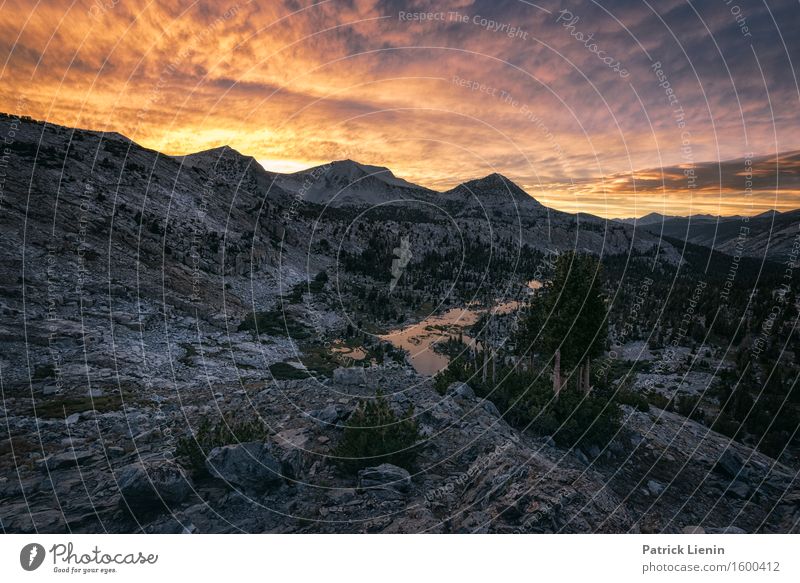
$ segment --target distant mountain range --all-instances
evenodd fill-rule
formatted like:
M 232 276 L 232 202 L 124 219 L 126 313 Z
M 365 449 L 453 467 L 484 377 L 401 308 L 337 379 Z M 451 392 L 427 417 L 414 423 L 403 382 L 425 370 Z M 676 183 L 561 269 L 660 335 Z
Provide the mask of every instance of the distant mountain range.
M 653 234 L 705 246 L 730 255 L 739 254 L 754 257 L 767 257 L 780 261 L 788 260 L 793 247 L 800 242 L 800 210 L 781 212 L 773 209 L 754 216 L 717 216 L 705 214 L 687 217 L 671 216 L 653 213 L 638 218 L 614 219 L 618 222 L 635 226 Z
M 621 218 L 616 218 L 611 220 L 626 224 L 634 224 L 639 226 L 643 226 L 661 223 L 674 219 L 691 218 L 672 215 L 664 215 L 656 212 L 652 212 L 641 217 Z M 712 220 L 718 218 L 714 215 L 706 214 L 698 214 L 696 215 L 691 215 L 692 220 Z
M 636 224 L 640 226 L 650 225 L 667 221 L 679 219 L 697 221 L 716 221 L 718 220 L 725 221 L 733 219 L 741 219 L 743 215 L 725 215 L 699 214 L 686 216 L 670 215 L 664 215 L 656 212 L 652 212 L 641 217 L 619 218 L 610 219 L 625 224 Z M 772 209 L 749 218 L 768 218 L 782 213 L 774 209 Z
M 258 220 L 268 223 L 268 230 L 293 234 L 307 227 L 278 218 L 274 210 L 312 204 L 333 210 L 382 208 L 397 213 L 400 205 L 431 218 L 454 220 L 498 221 L 501 226 L 496 236 L 519 237 L 532 248 L 576 248 L 598 253 L 624 253 L 633 248 L 640 250 L 657 249 L 676 260 L 680 251 L 661 240 L 667 237 L 710 247 L 726 253 L 736 253 L 737 239 L 743 255 L 776 257 L 779 261 L 793 243 L 799 211 L 767 213 L 751 218 L 698 215 L 686 218 L 653 213 L 643 217 L 608 220 L 582 213 L 572 214 L 545 207 L 510 179 L 497 173 L 464 182 L 441 193 L 397 177 L 390 169 L 345 159 L 288 174 L 267 171 L 253 158 L 226 146 L 183 156 L 167 156 L 139 146 L 122 135 L 70 128 L 24 119 L 9 152 L 19 161 L 7 181 L 12 184 L 16 174 L 23 174 L 21 182 L 44 187 L 48 180 L 60 185 L 60 195 L 67 203 L 80 195 L 72 192 L 71 185 L 91 180 L 102 190 L 110 190 L 104 197 L 115 195 L 123 206 L 139 206 L 141 213 L 156 219 L 179 211 L 204 222 L 203 231 L 223 232 L 231 227 L 240 232 L 258 231 L 248 213 L 268 205 L 274 213 Z M 235 208 L 216 208 L 220 201 L 214 200 L 211 214 L 198 215 L 196 208 L 203 180 L 213 181 L 216 199 L 224 191 Z M 91 214 L 96 222 L 111 209 L 99 208 Z M 42 176 L 50 166 L 58 173 L 43 181 Z M 750 230 L 742 243 L 740 235 L 744 226 Z M 171 193 L 169 199 L 161 202 L 161 191 Z M 141 201 L 142 188 L 153 190 Z M 242 224 L 230 223 L 241 212 Z M 250 209 L 240 207 L 251 198 Z M 169 248 L 183 248 L 182 240 Z

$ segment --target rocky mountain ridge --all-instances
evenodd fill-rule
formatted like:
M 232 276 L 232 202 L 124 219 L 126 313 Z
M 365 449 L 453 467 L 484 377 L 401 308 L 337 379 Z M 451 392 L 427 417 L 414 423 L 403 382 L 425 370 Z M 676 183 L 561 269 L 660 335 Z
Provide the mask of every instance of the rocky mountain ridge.
M 633 253 L 679 263 L 676 248 L 629 226 L 548 210 L 500 175 L 468 183 L 444 194 L 435 209 L 421 198 L 439 195 L 407 185 L 384 170 L 349 162 L 300 176 L 268 173 L 253 159 L 227 147 L 176 158 L 143 148 L 118 134 L 86 131 L 7 116 L 0 118 L 0 135 L 7 137 L 0 214 L 2 282 L 0 286 L 0 382 L 0 527 L 3 532 L 674 532 L 690 527 L 776 532 L 797 530 L 799 502 L 793 470 L 686 419 L 654 408 L 647 413 L 626 409 L 626 429 L 606 451 L 569 450 L 511 427 L 491 402 L 477 398 L 468 385 L 452 386 L 444 397 L 405 363 L 367 373 L 339 361 L 323 348 L 350 327 L 387 326 L 414 313 L 370 319 L 363 309 L 373 291 L 385 288 L 392 275 L 393 248 L 405 237 L 412 255 L 397 287 L 372 302 L 381 306 L 399 297 L 424 306 L 443 296 L 459 302 L 479 292 L 484 272 L 524 280 L 517 258 L 578 247 L 600 255 Z M 426 441 L 416 472 L 376 465 L 354 479 L 340 474 L 331 460 L 332 448 L 359 398 L 372 395 L 382 387 L 398 412 L 413 403 Z M 225 446 L 212 454 L 215 477 L 196 481 L 175 461 L 177 442 L 207 416 L 242 415 L 256 411 L 270 428 L 267 440 Z M 372 186 L 337 205 L 318 204 L 348 190 L 348 176 Z M 468 285 L 455 296 L 443 278 L 423 287 L 435 266 Z

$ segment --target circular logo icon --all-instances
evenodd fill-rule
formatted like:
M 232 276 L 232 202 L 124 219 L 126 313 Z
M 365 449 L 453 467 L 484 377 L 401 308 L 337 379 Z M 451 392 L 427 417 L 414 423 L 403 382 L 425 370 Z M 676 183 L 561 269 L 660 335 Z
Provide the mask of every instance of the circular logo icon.
M 43 546 L 37 543 L 30 543 L 23 547 L 20 553 L 20 563 L 23 569 L 27 571 L 33 571 L 40 567 L 45 558 L 45 550 Z

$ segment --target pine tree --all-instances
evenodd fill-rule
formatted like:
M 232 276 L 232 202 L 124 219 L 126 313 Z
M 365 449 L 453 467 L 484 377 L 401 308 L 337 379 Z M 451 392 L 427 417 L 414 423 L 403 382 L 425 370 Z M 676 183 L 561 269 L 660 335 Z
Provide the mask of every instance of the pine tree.
M 591 360 L 602 355 L 608 337 L 607 312 L 602 292 L 602 270 L 599 261 L 591 255 L 569 252 L 558 256 L 554 277 L 535 298 L 525 315 L 516 341 L 520 353 L 533 349 L 552 358 L 554 365 L 554 392 L 558 393 L 563 385 L 562 368 L 577 376 L 577 385 L 584 390 L 588 390 Z
M 374 399 L 366 399 L 362 401 L 347 421 L 342 439 L 333 452 L 336 460 L 343 469 L 354 472 L 366 467 L 389 463 L 412 470 L 414 461 L 418 453 L 419 431 L 412 406 L 408 409 L 403 417 L 396 416 L 383 394 L 379 391 Z

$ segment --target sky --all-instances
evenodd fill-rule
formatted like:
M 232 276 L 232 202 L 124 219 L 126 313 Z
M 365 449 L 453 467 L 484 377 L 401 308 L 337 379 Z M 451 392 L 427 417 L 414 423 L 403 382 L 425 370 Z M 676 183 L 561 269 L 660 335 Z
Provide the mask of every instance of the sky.
M 607 217 L 641 216 L 653 211 L 668 214 L 756 214 L 771 208 L 786 210 L 800 207 L 800 92 L 795 65 L 800 63 L 800 6 L 796 0 L 761 2 L 753 0 L 507 1 L 277 0 L 158 1 L 83 0 L 72 2 L 1 2 L 0 10 L 0 110 L 76 127 L 120 132 L 144 146 L 170 154 L 186 154 L 226 144 L 257 159 L 266 169 L 286 172 L 345 158 L 390 168 L 399 177 L 439 190 L 498 171 L 543 203 L 562 210 L 588 212 Z

